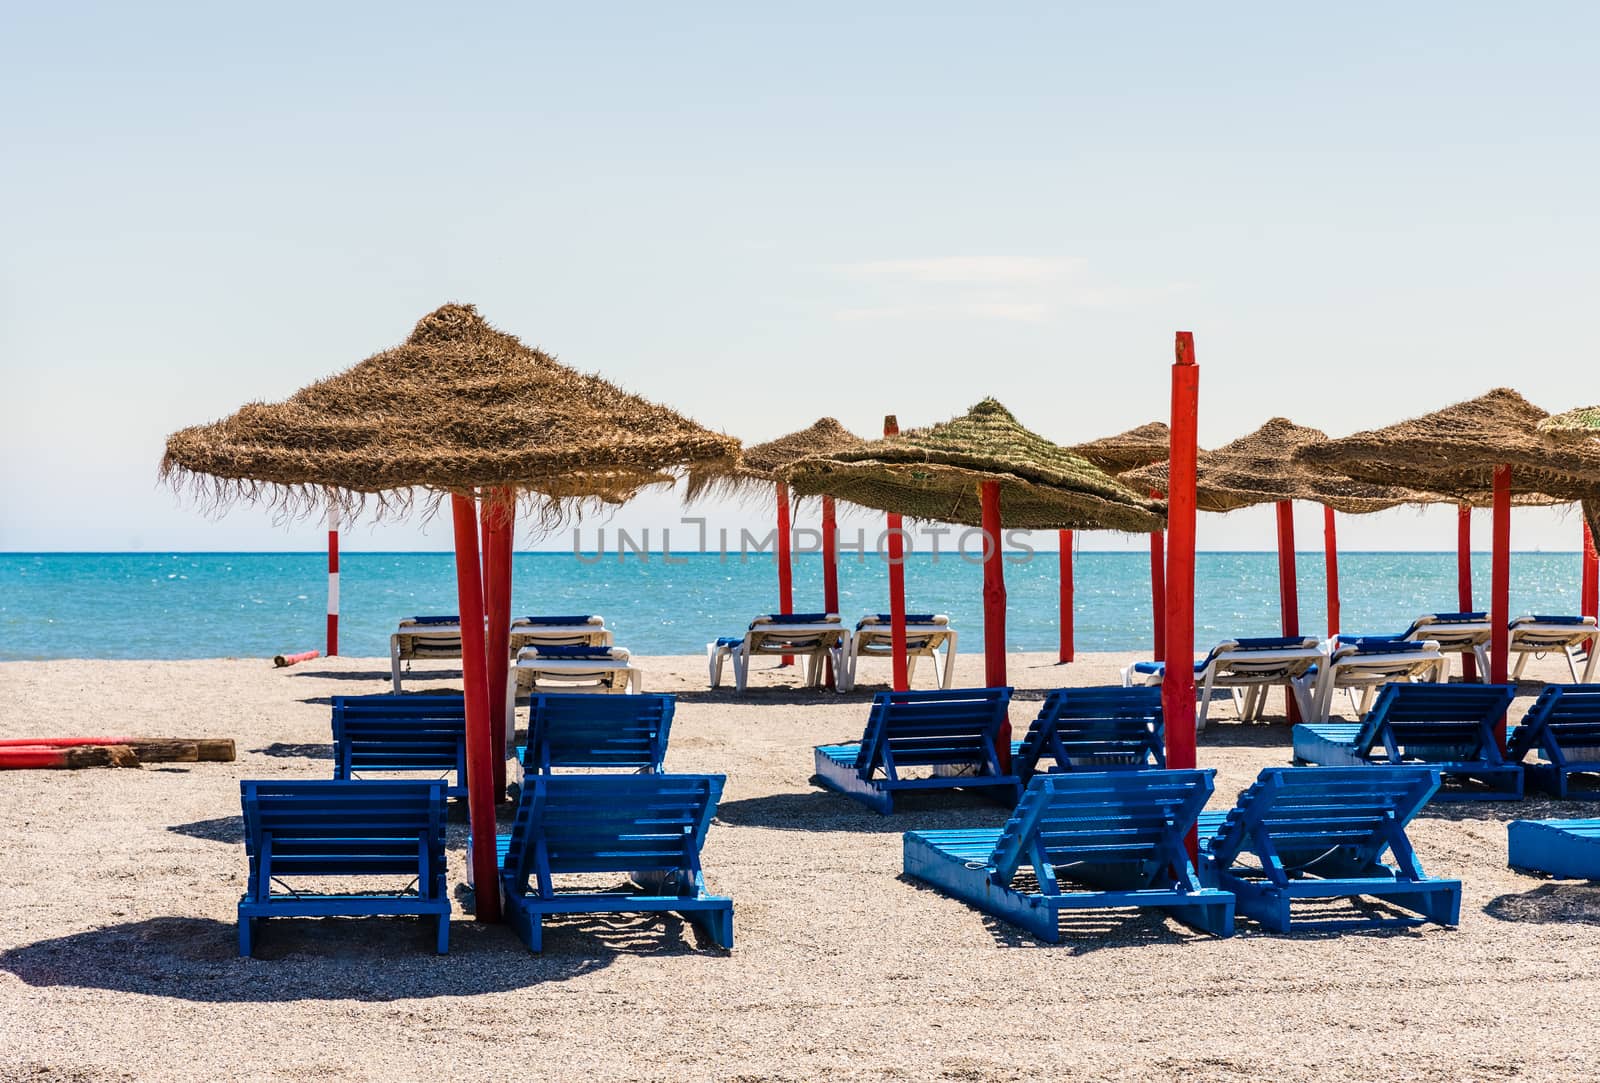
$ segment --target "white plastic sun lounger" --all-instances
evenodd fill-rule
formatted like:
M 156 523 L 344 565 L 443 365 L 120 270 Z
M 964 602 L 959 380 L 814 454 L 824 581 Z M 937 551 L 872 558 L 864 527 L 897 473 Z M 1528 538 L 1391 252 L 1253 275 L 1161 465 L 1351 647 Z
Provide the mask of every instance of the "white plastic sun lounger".
M 397 695 L 402 693 L 402 664 L 415 660 L 462 659 L 461 629 L 458 615 L 445 616 L 419 616 L 402 619 L 390 639 L 391 672 L 393 691 Z
M 714 689 L 719 687 L 725 663 L 732 662 L 736 691 L 742 694 L 746 690 L 751 658 L 758 655 L 797 656 L 805 662 L 805 687 L 815 688 L 821 685 L 824 660 L 841 646 L 846 633 L 837 614 L 812 613 L 808 614 L 773 614 L 756 618 L 742 637 L 724 637 L 706 645 L 710 686 Z
M 1202 698 L 1196 728 L 1203 730 L 1207 722 L 1210 703 L 1218 689 L 1232 694 L 1241 720 L 1254 721 L 1263 717 L 1268 691 L 1275 685 L 1285 685 L 1288 694 L 1294 696 L 1304 716 L 1308 709 L 1305 675 L 1313 670 L 1325 657 L 1314 638 L 1296 637 L 1259 637 L 1224 641 L 1213 648 L 1203 660 L 1194 664 L 1194 673 Z M 1161 662 L 1137 662 L 1122 670 L 1124 687 L 1162 684 L 1166 665 Z
M 1391 638 L 1397 641 L 1433 641 L 1442 655 L 1460 654 L 1463 660 L 1463 678 L 1465 678 L 1465 659 L 1470 654 L 1477 662 L 1478 682 L 1487 681 L 1489 670 L 1488 650 L 1492 635 L 1492 627 L 1486 612 L 1449 612 L 1425 614 L 1415 619 L 1407 630 L 1397 636 L 1367 636 L 1362 638 L 1378 641 Z M 1438 678 L 1442 681 L 1449 679 L 1449 660 L 1447 656 Z
M 639 693 L 642 682 L 642 671 L 631 663 L 629 650 L 619 647 L 595 647 L 566 645 L 522 648 L 510 672 L 513 696 L 547 685 L 560 685 L 563 692 Z
M 1435 682 L 1446 672 L 1447 660 L 1434 641 L 1360 637 L 1336 637 L 1324 644 L 1328 657 L 1301 681 L 1310 691 L 1311 710 L 1304 712 L 1306 723 L 1321 724 L 1330 720 L 1335 692 L 1342 689 L 1349 694 L 1353 708 L 1358 716 L 1365 716 L 1382 685 L 1398 682 Z
M 562 615 L 558 616 L 524 616 L 513 620 L 510 629 L 510 646 L 512 657 L 517 656 L 523 648 L 531 647 L 568 646 L 608 647 L 614 644 L 613 634 L 605 625 L 604 618 L 597 615 Z
M 1568 616 L 1524 615 L 1513 619 L 1509 626 L 1509 651 L 1518 657 L 1510 679 L 1519 681 L 1530 657 L 1558 651 L 1563 653 L 1568 663 L 1573 682 L 1587 684 L 1594 682 L 1597 658 L 1600 652 L 1586 649 L 1588 642 L 1600 633 L 1594 616 Z
M 905 619 L 908 681 L 913 680 L 918 659 L 931 659 L 938 668 L 940 688 L 952 689 L 957 645 L 957 632 L 949 626 L 949 616 L 940 614 L 906 614 Z M 893 659 L 891 615 L 877 614 L 863 617 L 834 653 L 837 690 L 845 693 L 855 687 L 858 662 L 862 657 Z

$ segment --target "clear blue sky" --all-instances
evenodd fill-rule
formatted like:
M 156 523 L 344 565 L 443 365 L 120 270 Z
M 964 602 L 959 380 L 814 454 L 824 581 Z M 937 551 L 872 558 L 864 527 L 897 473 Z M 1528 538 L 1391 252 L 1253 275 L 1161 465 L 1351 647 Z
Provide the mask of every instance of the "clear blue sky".
M 752 442 L 834 415 L 864 433 L 894 411 L 905 425 L 939 421 L 992 393 L 1039 432 L 1068 443 L 1162 416 L 1173 330 L 1194 329 L 1203 368 L 1202 443 L 1219 444 L 1278 413 L 1337 434 L 1388 422 L 1508 383 L 1551 410 L 1598 399 L 1593 348 L 1600 154 L 1594 133 L 1600 6 L 1579 3 L 876 5 L 531 5 L 280 4 L 270 6 L 6 4 L 0 24 L 0 549 L 315 548 L 319 531 L 241 509 L 214 523 L 154 484 L 166 432 L 274 398 L 402 339 L 418 316 L 446 300 L 470 300 L 505 330 Z M 1346 522 L 1349 547 L 1444 548 L 1454 539 L 1448 513 L 1402 511 Z M 1270 546 L 1267 512 L 1202 518 L 1203 547 Z M 443 548 L 443 524 L 357 529 L 346 544 L 360 548 Z M 1575 548 L 1577 518 L 1519 511 L 1518 548 Z M 620 524 L 672 523 L 679 509 L 663 494 L 623 511 Z M 733 525 L 763 518 L 758 508 L 708 510 Z M 1301 546 L 1317 544 L 1315 509 L 1303 511 Z

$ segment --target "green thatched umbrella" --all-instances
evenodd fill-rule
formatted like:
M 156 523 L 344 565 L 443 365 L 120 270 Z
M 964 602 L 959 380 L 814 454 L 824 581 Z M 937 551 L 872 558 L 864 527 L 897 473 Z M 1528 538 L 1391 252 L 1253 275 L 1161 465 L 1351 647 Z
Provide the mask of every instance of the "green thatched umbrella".
M 468 779 L 478 917 L 498 915 L 494 843 L 497 763 L 503 772 L 503 750 L 496 739 L 505 704 L 492 711 L 489 697 L 506 689 L 510 592 L 510 506 L 517 495 L 547 512 L 566 502 L 622 499 L 643 486 L 670 479 L 663 471 L 732 462 L 739 443 L 592 375 L 577 372 L 487 324 L 471 305 L 448 304 L 424 317 L 404 342 L 274 404 L 251 403 L 224 420 L 183 430 L 170 436 L 160 474 L 176 487 L 192 487 L 215 506 L 239 500 L 310 513 L 329 501 L 351 513 L 374 500 L 382 510 L 408 506 L 418 490 L 434 502 L 449 497 L 455 534 L 468 728 Z M 473 498 L 480 493 L 495 502 L 486 517 L 488 574 L 480 578 L 478 520 Z M 496 643 L 485 643 L 484 581 Z
M 1382 484 L 1396 484 L 1470 500 L 1487 490 L 1493 493 L 1494 518 L 1491 599 L 1492 644 L 1491 679 L 1504 681 L 1508 658 L 1510 507 L 1516 493 L 1573 502 L 1600 496 L 1600 448 L 1572 447 L 1538 430 L 1549 414 L 1510 389 L 1500 388 L 1474 399 L 1410 420 L 1302 449 L 1297 457 L 1309 464 Z
M 1137 493 L 1075 454 L 1026 429 L 997 400 L 985 399 L 964 415 L 938 425 L 899 433 L 824 457 L 816 456 L 795 461 L 783 474 L 801 495 L 829 495 L 888 513 L 982 528 L 984 533 L 986 679 L 990 685 L 1005 684 L 1005 596 L 1002 568 L 1002 526 L 1027 529 L 1111 529 L 1140 532 L 1162 529 L 1164 505 Z M 891 604 L 895 625 L 896 687 L 902 687 L 903 596 L 891 580 Z

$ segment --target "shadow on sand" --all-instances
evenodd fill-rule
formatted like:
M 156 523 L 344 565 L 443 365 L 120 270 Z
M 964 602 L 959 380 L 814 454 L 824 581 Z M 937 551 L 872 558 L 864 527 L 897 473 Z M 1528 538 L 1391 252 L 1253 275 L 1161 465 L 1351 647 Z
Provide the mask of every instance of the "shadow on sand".
M 244 842 L 243 817 L 234 815 L 167 826 L 168 831 L 189 837 L 209 841 L 236 845 Z
M 847 797 L 822 788 L 807 791 L 775 794 L 719 803 L 715 820 L 725 825 L 794 831 L 899 834 L 910 830 L 967 827 L 993 827 L 1003 825 L 1011 811 L 972 793 L 937 791 L 897 795 L 895 813 L 886 817 Z
M 1484 906 L 1484 913 L 1495 920 L 1515 922 L 1600 925 L 1600 883 L 1568 881 L 1547 883 L 1524 893 L 1499 895 Z

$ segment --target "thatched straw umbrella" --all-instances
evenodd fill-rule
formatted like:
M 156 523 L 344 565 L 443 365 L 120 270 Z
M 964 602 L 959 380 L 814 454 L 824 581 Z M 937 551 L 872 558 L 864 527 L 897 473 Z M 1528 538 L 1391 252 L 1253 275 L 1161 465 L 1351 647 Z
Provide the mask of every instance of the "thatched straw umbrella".
M 1162 526 L 1162 504 L 1139 495 L 1080 457 L 1026 429 L 997 400 L 985 399 L 964 415 L 938 425 L 893 435 L 827 456 L 808 457 L 792 464 L 783 474 L 800 495 L 829 495 L 892 514 L 979 527 L 984 531 L 986 681 L 991 685 L 1005 684 L 1005 595 L 1002 566 L 1002 507 L 1005 526 L 1024 529 L 1114 529 L 1143 532 Z M 893 544 L 900 532 L 892 530 L 890 557 L 896 688 L 904 688 L 904 618 L 903 579 L 898 590 L 892 574 L 900 569 Z
M 595 499 L 614 501 L 662 479 L 664 469 L 729 462 L 738 452 L 738 442 L 589 374 L 583 374 L 493 328 L 470 305 L 448 304 L 422 318 L 406 341 L 274 404 L 251 403 L 222 421 L 181 430 L 169 438 L 160 474 L 177 488 L 190 487 L 214 506 L 240 500 L 266 504 L 291 512 L 311 512 L 327 501 L 349 514 L 375 502 L 381 512 L 408 507 L 420 491 L 432 505 L 449 497 L 455 539 L 468 731 L 468 776 L 477 916 L 493 920 L 499 913 L 494 845 L 497 766 L 504 771 L 504 747 L 499 737 L 505 702 L 491 709 L 491 696 L 504 696 L 509 653 L 511 524 L 516 498 L 550 515 L 565 503 Z M 480 575 L 480 532 L 474 498 L 481 493 L 487 502 L 486 575 Z M 485 583 L 489 599 L 486 643 Z
M 1600 556 L 1596 549 L 1596 541 L 1600 536 L 1600 500 L 1585 500 L 1582 505 L 1584 523 L 1582 549 L 1583 554 L 1580 597 L 1581 611 L 1584 615 L 1600 616 Z M 1591 448 L 1600 444 L 1600 405 L 1573 409 L 1551 416 L 1540 423 L 1539 430 L 1557 440 Z M 1592 641 L 1589 646 L 1592 651 L 1596 647 Z
M 1567 446 L 1537 430 L 1548 414 L 1512 390 L 1501 388 L 1474 399 L 1407 421 L 1302 449 L 1298 457 L 1311 465 L 1340 471 L 1357 478 L 1457 496 L 1466 501 L 1489 489 L 1493 494 L 1493 549 L 1490 610 L 1494 636 L 1491 646 L 1491 681 L 1504 682 L 1508 669 L 1510 510 L 1514 493 L 1546 496 L 1566 501 L 1600 496 L 1600 450 Z M 1503 719 L 1498 732 L 1503 742 Z
M 1171 431 L 1165 422 L 1148 422 L 1121 433 L 1076 445 L 1072 450 L 1107 473 L 1119 475 L 1168 458 Z M 1060 531 L 1058 541 L 1060 568 L 1060 639 L 1058 658 L 1059 663 L 1070 663 L 1075 655 L 1073 611 L 1074 580 L 1073 531 Z M 1163 653 L 1164 581 L 1163 532 L 1158 531 L 1149 533 L 1154 646 L 1158 656 Z
M 832 417 L 823 417 L 807 428 L 744 449 L 733 469 L 713 477 L 696 480 L 691 486 L 691 498 L 710 492 L 733 495 L 774 487 L 777 507 L 777 558 L 779 589 L 779 612 L 793 612 L 790 490 L 780 473 L 792 463 L 810 455 L 831 455 L 864 442 Z M 826 494 L 822 498 L 821 528 L 823 549 L 824 608 L 827 613 L 839 611 L 836 510 L 834 499 Z M 832 658 L 826 663 L 830 684 L 832 679 Z M 792 664 L 793 659 L 785 656 L 782 664 Z

